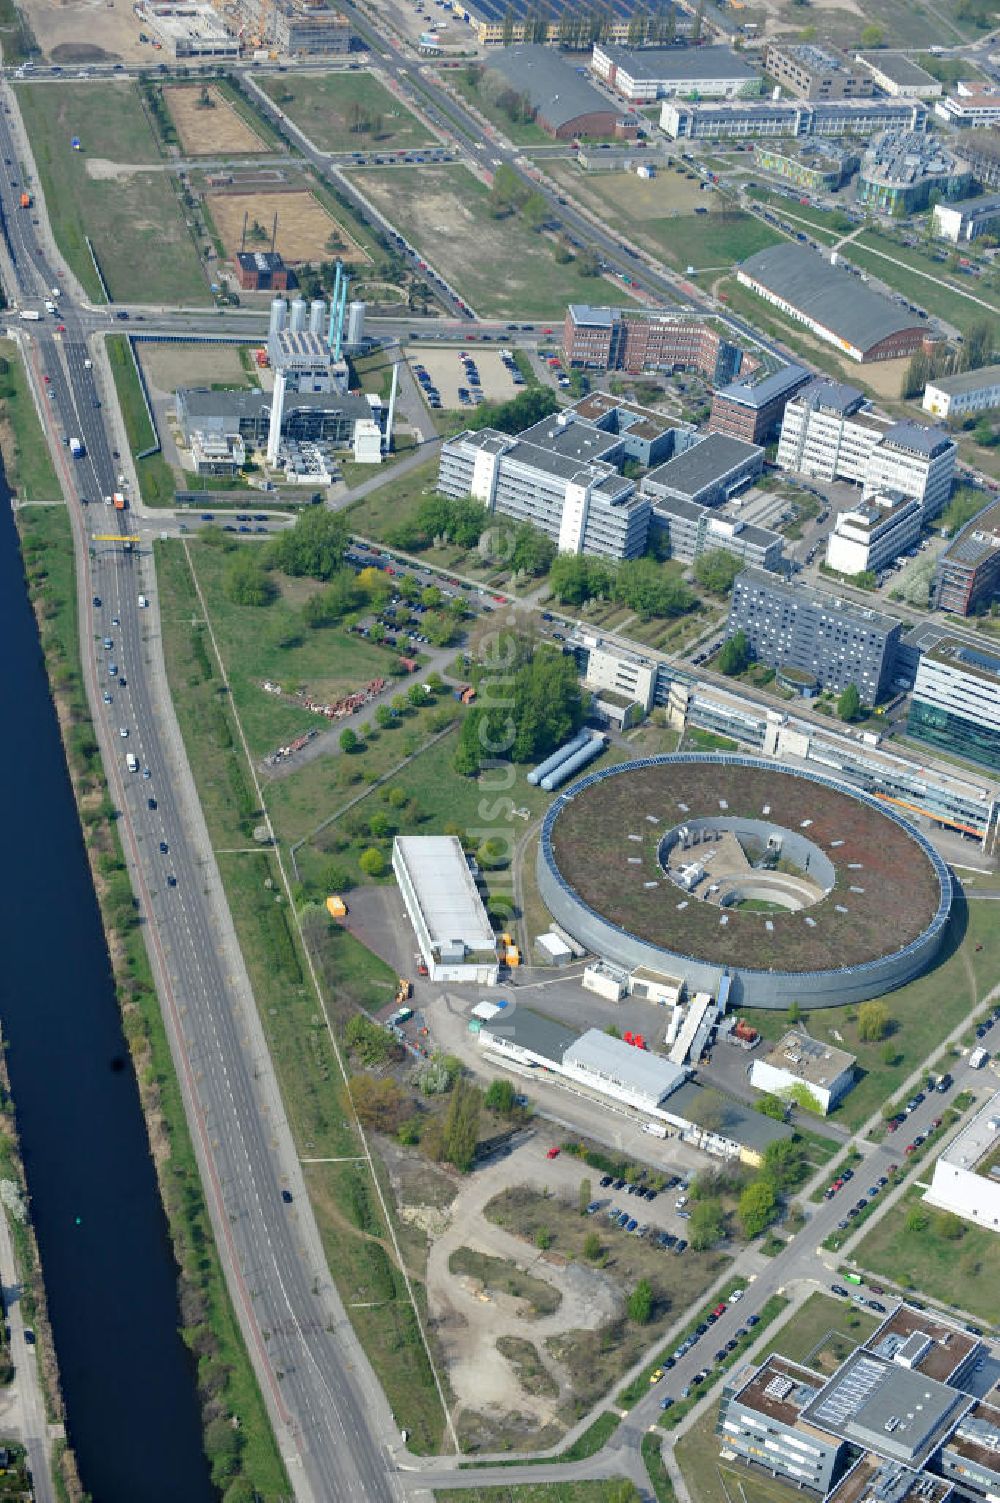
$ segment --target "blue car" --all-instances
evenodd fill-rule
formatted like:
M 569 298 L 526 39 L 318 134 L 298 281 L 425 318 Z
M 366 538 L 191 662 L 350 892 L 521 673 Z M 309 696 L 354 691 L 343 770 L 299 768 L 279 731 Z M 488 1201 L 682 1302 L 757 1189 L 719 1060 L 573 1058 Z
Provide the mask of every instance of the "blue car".
M 633 1232 L 636 1230 L 638 1223 L 636 1219 L 633 1218 L 628 1220 L 626 1228 L 627 1232 Z

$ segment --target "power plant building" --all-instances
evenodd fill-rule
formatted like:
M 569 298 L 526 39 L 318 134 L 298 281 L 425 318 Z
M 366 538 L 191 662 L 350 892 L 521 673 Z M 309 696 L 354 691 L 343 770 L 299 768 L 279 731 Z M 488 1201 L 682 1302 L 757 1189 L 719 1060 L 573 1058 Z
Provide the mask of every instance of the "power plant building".
M 238 283 L 241 289 L 251 291 L 285 291 L 294 285 L 294 276 L 276 251 L 239 251 L 235 258 Z
M 190 448 L 194 434 L 219 436 L 238 435 L 249 448 L 263 448 L 268 440 L 275 394 L 258 390 L 219 391 L 208 388 L 178 388 L 175 398 L 176 414 L 186 445 Z M 385 432 L 388 410 L 378 397 L 358 392 L 339 393 L 293 392 L 286 394 L 280 422 L 281 436 L 301 442 L 325 442 L 342 448 L 353 444 L 356 423 L 375 420 Z
M 348 387 L 349 371 L 345 359 L 335 359 L 325 337 L 308 329 L 283 328 L 270 334 L 268 340 L 268 354 L 272 370 L 284 372 L 289 392 L 345 393 Z

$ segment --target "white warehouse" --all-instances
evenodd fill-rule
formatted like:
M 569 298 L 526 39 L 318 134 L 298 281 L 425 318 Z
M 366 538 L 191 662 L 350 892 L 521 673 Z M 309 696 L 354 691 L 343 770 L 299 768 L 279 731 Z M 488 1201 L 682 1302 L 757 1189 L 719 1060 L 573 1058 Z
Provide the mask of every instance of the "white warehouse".
M 925 1198 L 930 1204 L 952 1212 L 966 1220 L 992 1230 L 1000 1230 L 1000 1093 L 998 1091 L 936 1161 L 931 1186 Z
M 393 843 L 392 866 L 422 956 L 432 980 L 493 986 L 498 978 L 496 938 L 460 842 L 455 836 L 396 837 Z

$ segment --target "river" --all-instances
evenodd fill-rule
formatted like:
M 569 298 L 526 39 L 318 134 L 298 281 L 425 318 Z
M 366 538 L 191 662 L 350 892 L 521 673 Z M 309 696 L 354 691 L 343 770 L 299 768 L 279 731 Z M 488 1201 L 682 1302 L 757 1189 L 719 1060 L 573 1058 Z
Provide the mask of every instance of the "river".
M 204 1459 L 193 1365 L 180 1337 L 175 1266 L 135 1079 L 125 1044 L 103 931 L 23 573 L 7 483 L 0 472 L 0 677 L 6 731 L 0 754 L 0 785 L 7 790 L 4 812 L 6 854 L 0 873 L 4 944 L 0 972 L 0 1011 L 28 1185 L 66 1403 L 68 1438 L 78 1457 L 83 1482 L 97 1503 L 206 1503 L 216 1498 Z

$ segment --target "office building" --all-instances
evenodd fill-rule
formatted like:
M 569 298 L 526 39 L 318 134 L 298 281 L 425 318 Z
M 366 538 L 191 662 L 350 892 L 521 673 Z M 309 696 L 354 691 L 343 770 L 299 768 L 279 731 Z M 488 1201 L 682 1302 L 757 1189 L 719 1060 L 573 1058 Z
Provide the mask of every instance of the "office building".
M 592 691 L 601 709 L 607 701 L 639 705 L 644 715 L 651 708 L 656 684 L 656 665 L 650 660 L 630 651 L 607 643 L 598 637 L 582 636 L 579 640 L 573 639 L 584 688 Z
M 891 129 L 922 130 L 927 129 L 927 111 L 921 103 L 887 99 L 852 99 L 821 101 L 776 101 L 772 99 L 695 103 L 668 99 L 663 102 L 659 126 L 670 139 L 693 140 L 770 137 L 839 137 L 847 135 L 870 136 L 878 131 Z
M 781 579 L 757 569 L 748 569 L 735 578 L 726 632 L 727 639 L 743 630 L 755 659 L 777 670 L 792 669 L 802 682 L 838 693 L 854 683 L 864 703 L 871 705 L 884 698 L 892 680 L 900 621 L 876 611 Z
M 902 216 L 918 212 L 926 207 L 933 193 L 947 199 L 958 199 L 969 192 L 973 180 L 970 165 L 944 148 L 935 135 L 920 131 L 888 131 L 877 137 L 863 155 L 856 183 L 857 202 L 892 216 Z
M 574 423 L 545 431 L 541 442 L 510 437 L 490 429 L 462 433 L 441 446 L 437 489 L 455 498 L 473 496 L 489 510 L 533 524 L 548 535 L 562 551 L 602 555 L 618 559 L 637 558 L 646 548 L 650 501 L 637 493 L 635 485 L 600 455 L 617 447 L 615 440 L 586 424 Z
M 1000 93 L 983 85 L 973 82 L 959 81 L 955 87 L 955 93 L 937 101 L 934 106 L 935 113 L 947 123 L 959 128 L 978 129 L 1000 125 Z
M 321 3 L 312 3 L 308 0 L 234 0 L 234 17 L 245 45 L 255 48 L 269 48 L 288 56 L 342 55 L 350 51 L 351 37 L 349 23 L 345 16 Z
M 937 99 L 943 94 L 943 85 L 910 57 L 901 52 L 877 51 L 856 54 L 856 61 L 870 72 L 877 86 L 890 96 L 903 99 Z
M 179 388 L 175 395 L 176 416 L 186 445 L 190 448 L 194 434 L 222 437 L 236 434 L 250 448 L 260 448 L 267 444 L 274 398 L 272 393 L 258 390 L 217 391 L 207 388 Z M 287 393 L 281 413 L 280 436 L 301 442 L 325 442 L 341 448 L 353 444 L 355 424 L 375 419 L 384 433 L 388 411 L 378 398 L 360 392 L 342 393 Z
M 759 477 L 763 470 L 764 451 L 762 447 L 715 431 L 689 445 L 679 454 L 653 470 L 642 479 L 641 491 L 655 503 L 664 498 L 679 499 L 704 507 L 718 506 Z
M 966 1220 L 996 1232 L 1000 1230 L 1000 1093 L 996 1093 L 941 1153 L 935 1162 L 931 1186 L 925 1198 L 933 1205 L 952 1212 Z M 1000 1474 L 1000 1454 L 995 1464 Z
M 914 1469 L 921 1469 L 970 1403 L 970 1398 L 954 1387 L 930 1377 L 920 1364 L 920 1350 L 932 1345 L 931 1338 L 918 1330 L 905 1340 L 883 1337 L 880 1329 L 877 1354 L 870 1345 L 851 1354 L 817 1396 L 813 1397 L 803 1410 L 803 1418 L 832 1436 Z M 887 1347 L 894 1352 L 892 1356 L 881 1354 Z
M 393 842 L 392 868 L 423 959 L 433 981 L 468 982 L 487 986 L 496 984 L 498 973 L 496 938 L 460 840 L 453 836 L 396 837 Z
M 938 557 L 931 597 L 932 607 L 967 617 L 987 607 L 1000 593 L 1000 502 L 995 501 L 981 511 L 966 524 Z
M 684 563 L 692 563 L 705 552 L 724 551 L 740 559 L 745 566 L 777 571 L 782 563 L 784 542 L 781 534 L 744 522 L 741 518 L 680 498 L 663 497 L 654 501 L 650 521 L 651 534 L 658 534 L 666 540 L 670 557 Z
M 921 504 L 912 497 L 876 493 L 849 510 L 840 513 L 828 541 L 826 559 L 828 566 L 845 575 L 868 573 L 877 574 L 918 540 L 921 528 Z
M 765 47 L 764 64 L 766 73 L 795 97 L 811 100 L 839 100 L 871 97 L 875 91 L 873 78 L 868 70 L 854 66 L 843 53 L 810 43 L 769 42 Z
M 784 365 L 773 371 L 761 367 L 715 390 L 708 424 L 710 431 L 727 435 L 754 445 L 766 443 L 781 421 L 786 404 L 810 378 L 809 372 L 797 365 Z
M 535 43 L 522 43 L 504 47 L 489 55 L 485 64 L 488 74 L 496 76 L 517 94 L 527 100 L 535 123 L 554 139 L 571 139 L 578 136 L 627 138 L 637 135 L 640 120 L 628 110 L 616 106 L 581 75 L 559 50 Z
M 1000 407 L 1000 364 L 985 367 L 949 376 L 935 377 L 928 381 L 923 394 L 922 405 L 925 410 L 942 419 L 965 416 Z
M 860 163 L 857 152 L 822 138 L 809 138 L 798 143 L 792 142 L 779 145 L 761 142 L 755 143 L 753 150 L 755 168 L 781 178 L 813 193 L 835 192 Z
M 898 493 L 916 498 L 921 504 L 921 521 L 925 524 L 935 518 L 949 501 L 955 470 L 956 444 L 945 431 L 909 421 L 890 424 L 872 451 L 865 471 L 864 494 L 866 498 L 881 493 Z
M 818 252 L 793 242 L 784 242 L 756 253 L 736 267 L 739 282 L 859 363 L 911 355 L 922 347 L 925 335 L 919 320 Z
M 697 372 L 714 385 L 724 384 L 760 364 L 756 357 L 738 347 L 711 317 L 662 313 L 648 314 L 626 309 L 570 304 L 565 317 L 562 342 L 563 355 L 568 365 L 601 370 L 623 370 L 635 373 L 653 369 L 689 369 Z
M 1000 1496 L 1000 1410 L 993 1404 L 979 1400 L 968 1409 L 942 1447 L 938 1460 L 943 1477 L 953 1483 L 963 1496 L 981 1499 L 988 1503 Z
M 636 50 L 596 42 L 591 62 L 592 71 L 633 106 L 647 105 L 666 97 L 731 98 L 759 95 L 762 84 L 760 72 L 748 64 L 746 57 L 725 46 L 643 48 Z
M 907 725 L 908 734 L 946 757 L 955 756 L 996 771 L 1000 764 L 1000 654 L 985 648 L 975 648 L 953 639 L 946 638 L 920 657 Z
M 667 419 L 652 409 L 624 400 L 602 391 L 593 391 L 564 411 L 619 439 L 619 446 L 605 454 L 605 458 L 615 457 L 616 462 L 632 461 L 647 469 L 665 460 L 699 438 L 690 424 Z
M 774 1352 L 757 1368 L 742 1372 L 725 1386 L 716 1431 L 723 1445 L 747 1461 L 763 1466 L 771 1473 L 825 1496 L 830 1490 L 841 1467 L 843 1448 L 840 1438 L 832 1437 L 803 1419 L 806 1407 L 823 1389 L 823 1380 L 817 1373 Z
M 754 1088 L 788 1101 L 797 1101 L 826 1116 L 853 1087 L 856 1058 L 846 1051 L 812 1039 L 802 1028 L 792 1028 L 768 1052 L 754 1059 L 750 1072 L 750 1083 Z
M 1000 223 L 1000 195 L 993 194 L 951 202 L 947 200 L 935 204 L 932 211 L 932 222 L 935 234 L 956 244 L 969 243 L 984 234 L 993 232 Z
M 281 328 L 272 332 L 268 339 L 269 361 L 272 371 L 284 371 L 288 392 L 345 393 L 348 387 L 349 370 L 345 359 L 336 360 L 323 335 L 309 331 Z

